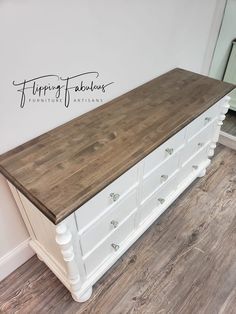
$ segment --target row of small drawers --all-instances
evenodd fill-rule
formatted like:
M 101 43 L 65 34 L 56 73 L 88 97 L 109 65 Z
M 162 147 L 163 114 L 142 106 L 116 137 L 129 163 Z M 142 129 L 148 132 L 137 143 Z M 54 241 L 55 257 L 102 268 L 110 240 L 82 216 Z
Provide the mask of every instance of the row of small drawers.
M 152 170 L 145 174 L 143 180 L 142 201 L 148 198 L 167 181 L 171 179 L 182 165 L 184 166 L 194 154 L 201 150 L 203 147 L 207 145 L 212 137 L 214 130 L 216 119 L 212 119 L 212 121 L 195 135 L 188 140 L 185 144 L 180 146 L 173 155 L 172 155 L 166 160 L 161 163 L 156 165 Z
M 84 263 L 87 275 L 91 275 L 97 268 L 107 260 L 114 258 L 116 254 L 126 246 L 127 240 L 139 226 L 146 222 L 145 220 L 154 215 L 156 218 L 162 213 L 166 203 L 171 197 L 172 193 L 174 193 L 183 180 L 189 176 L 194 176 L 198 168 L 201 164 L 207 160 L 208 145 L 206 145 L 192 158 L 177 173 L 146 201 L 142 204 L 138 212 L 136 207 L 129 212 L 128 208 L 131 203 L 136 203 L 135 199 L 131 200 L 131 198 L 135 196 L 135 192 L 131 193 L 130 198 L 128 197 L 126 202 L 123 204 L 122 210 L 127 211 L 127 215 L 121 223 L 116 226 L 111 233 L 106 227 L 104 230 L 98 229 L 94 231 L 92 238 L 83 240 L 96 243 L 96 239 L 103 233 L 104 236 L 107 231 L 108 234 L 88 255 L 84 257 Z M 109 224 L 109 219 L 107 219 L 107 227 Z
M 135 166 L 115 181 L 83 206 L 76 213 L 77 222 L 80 235 L 81 248 L 85 263 L 87 274 L 91 273 L 94 268 L 93 263 L 98 264 L 100 263 L 97 261 L 118 248 L 119 244 L 131 231 L 134 224 L 133 220 L 137 211 L 137 206 L 138 166 Z M 193 166 L 198 166 L 193 164 L 194 160 L 190 159 L 193 154 L 199 152 L 197 155 L 201 160 L 206 158 L 206 149 L 208 141 L 212 135 L 214 124 L 214 120 L 217 115 L 218 106 L 214 106 L 162 145 L 156 150 L 144 159 L 143 176 L 143 182 L 141 196 L 141 221 L 145 219 L 151 211 L 159 205 L 160 208 L 165 199 L 176 187 L 181 180 L 194 170 Z M 200 125 L 202 130 L 199 132 Z
M 186 141 L 191 142 L 202 130 L 206 129 L 209 125 L 213 125 L 219 113 L 219 103 L 217 103 L 184 128 L 164 143 L 145 158 L 144 167 L 144 176 L 148 175 L 151 172 L 159 165 L 176 153 L 181 149 Z M 182 157 L 183 159 L 181 162 L 187 161 L 188 157 L 191 153 L 191 148 L 190 150 L 188 146 L 187 150 Z M 198 141 L 200 142 L 204 141 L 204 138 L 199 138 Z
M 214 120 L 218 107 L 215 105 L 174 136 L 159 147 L 144 159 L 143 175 L 145 188 L 143 192 L 144 194 L 142 198 L 145 199 L 150 194 L 149 191 L 148 185 L 153 186 L 159 185 L 168 178 L 172 176 L 171 175 L 177 167 L 185 162 L 200 148 L 204 145 L 211 135 L 212 131 L 205 127 L 205 133 L 204 130 L 205 123 L 206 118 Z M 105 214 L 112 209 L 112 207 L 128 193 L 137 186 L 139 181 L 138 174 L 138 165 L 136 165 L 116 180 L 90 200 L 80 207 L 76 214 L 77 223 L 80 233 L 84 232 L 88 229 L 99 219 Z M 187 132 L 189 143 L 184 148 L 185 136 Z M 193 130 L 199 134 L 198 136 L 193 137 Z M 198 126 L 202 126 L 203 132 L 199 132 Z M 213 123 L 208 124 L 213 127 Z
M 130 193 L 126 196 L 126 194 L 122 197 L 120 202 L 118 197 L 115 196 L 119 194 L 112 194 L 110 201 L 112 202 L 103 215 L 104 217 L 93 222 L 88 229 L 88 231 L 81 232 L 81 245 L 83 254 L 86 255 L 90 251 L 103 239 L 114 229 L 118 227 L 118 224 L 124 220 L 130 212 L 135 211 L 137 208 L 136 194 L 137 194 L 136 188 L 132 188 Z M 145 178 L 144 177 L 143 187 L 141 195 L 141 200 L 142 202 L 149 198 L 154 193 L 171 180 L 173 181 L 171 177 L 175 177 L 178 171 L 179 167 L 180 156 L 184 155 L 184 148 L 175 154 Z M 208 139 L 208 134 L 211 134 L 207 128 L 203 133 L 202 131 L 198 137 L 190 142 L 190 146 L 192 146 L 192 141 L 198 142 L 199 137 L 205 137 L 204 140 Z M 201 146 L 197 145 L 197 150 L 201 149 L 202 145 Z M 192 149 L 191 150 L 193 155 L 197 151 Z M 135 180 L 134 182 L 133 181 L 135 187 Z M 204 146 L 206 143 L 204 141 Z M 96 234 L 96 237 L 93 235 Z
M 203 147 L 188 160 L 185 164 L 181 166 L 169 180 L 162 186 L 154 192 L 152 196 L 143 202 L 141 209 L 140 221 L 143 222 L 154 210 L 159 208 L 161 211 L 161 205 L 165 206 L 165 203 L 168 198 L 178 187 L 188 176 L 195 176 L 196 170 L 197 172 L 202 163 L 207 161 L 208 156 L 209 142 Z

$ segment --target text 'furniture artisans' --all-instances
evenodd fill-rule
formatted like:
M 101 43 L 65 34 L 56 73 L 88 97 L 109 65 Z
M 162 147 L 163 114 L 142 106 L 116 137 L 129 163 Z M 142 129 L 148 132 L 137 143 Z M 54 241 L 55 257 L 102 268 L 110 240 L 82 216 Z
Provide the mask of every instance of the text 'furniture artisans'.
M 233 89 L 233 85 L 180 69 L 175 69 L 129 92 L 106 104 L 44 134 L 0 156 L 0 171 L 6 177 L 31 237 L 30 244 L 37 254 L 71 292 L 74 299 L 81 302 L 86 301 L 91 295 L 93 285 L 190 184 L 196 178 L 205 174 L 205 169 L 210 164 L 209 156 L 213 156 L 221 125 L 229 106 L 227 94 Z

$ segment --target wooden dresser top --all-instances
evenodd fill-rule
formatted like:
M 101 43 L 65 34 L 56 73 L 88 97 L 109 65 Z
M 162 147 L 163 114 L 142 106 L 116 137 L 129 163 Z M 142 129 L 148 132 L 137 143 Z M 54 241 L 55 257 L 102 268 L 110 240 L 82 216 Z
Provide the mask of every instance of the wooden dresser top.
M 233 85 L 206 77 L 198 74 L 177 68 L 111 101 L 48 132 L 2 155 L 0 159 L 0 170 L 3 175 L 48 217 L 53 223 L 57 224 L 130 168 L 165 141 L 194 119 L 233 89 Z

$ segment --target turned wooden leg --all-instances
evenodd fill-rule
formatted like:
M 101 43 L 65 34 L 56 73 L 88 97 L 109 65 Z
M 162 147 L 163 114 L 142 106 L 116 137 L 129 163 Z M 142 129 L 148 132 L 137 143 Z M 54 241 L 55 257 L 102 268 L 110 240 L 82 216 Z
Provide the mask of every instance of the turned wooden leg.
M 198 177 L 203 177 L 206 173 L 206 169 L 204 169 L 199 173 Z
M 62 222 L 56 227 L 56 241 L 59 246 L 64 260 L 66 265 L 67 271 L 67 278 L 69 282 L 70 286 L 70 291 L 72 295 L 72 296 L 76 301 L 80 301 L 79 300 L 78 294 L 81 287 L 81 283 L 78 266 L 76 261 L 75 258 L 74 249 L 72 239 L 72 235 L 66 224 Z
M 220 129 L 223 124 L 223 120 L 224 120 L 226 116 L 225 115 L 227 112 L 230 106 L 229 104 L 230 98 L 229 96 L 225 96 L 222 105 L 221 103 L 220 111 L 220 115 L 219 115 L 217 123 L 215 129 L 214 135 L 211 143 L 209 148 L 208 155 L 210 157 L 214 156 L 214 151 L 216 147 L 216 143 L 218 142 L 219 137 Z
M 81 295 L 81 294 L 74 292 L 76 293 L 72 293 L 72 298 L 77 302 L 85 302 L 91 297 L 92 293 L 92 287 L 90 288 Z

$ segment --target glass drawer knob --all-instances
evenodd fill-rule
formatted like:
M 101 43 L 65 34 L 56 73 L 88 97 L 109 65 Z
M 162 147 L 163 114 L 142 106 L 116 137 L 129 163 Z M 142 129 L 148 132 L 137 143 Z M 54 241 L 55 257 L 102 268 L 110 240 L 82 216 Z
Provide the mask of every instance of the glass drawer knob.
M 119 194 L 111 193 L 110 196 L 114 202 L 118 200 L 120 196 Z
M 162 205 L 165 201 L 166 200 L 162 198 L 158 198 L 158 200 Z
M 170 155 L 172 155 L 174 151 L 174 149 L 172 148 L 167 148 L 165 151 Z
M 119 221 L 112 220 L 110 223 L 112 224 L 114 228 L 117 228 L 119 223 L 117 222 Z
M 161 175 L 161 179 L 164 181 L 166 181 L 168 179 L 168 175 Z
M 120 246 L 114 243 L 111 244 L 111 245 L 114 250 L 117 251 L 120 247 Z
M 198 165 L 193 165 L 193 167 L 192 165 L 193 169 L 197 170 L 198 169 Z
M 210 122 L 211 121 L 211 117 L 206 117 L 205 120 L 206 122 Z

